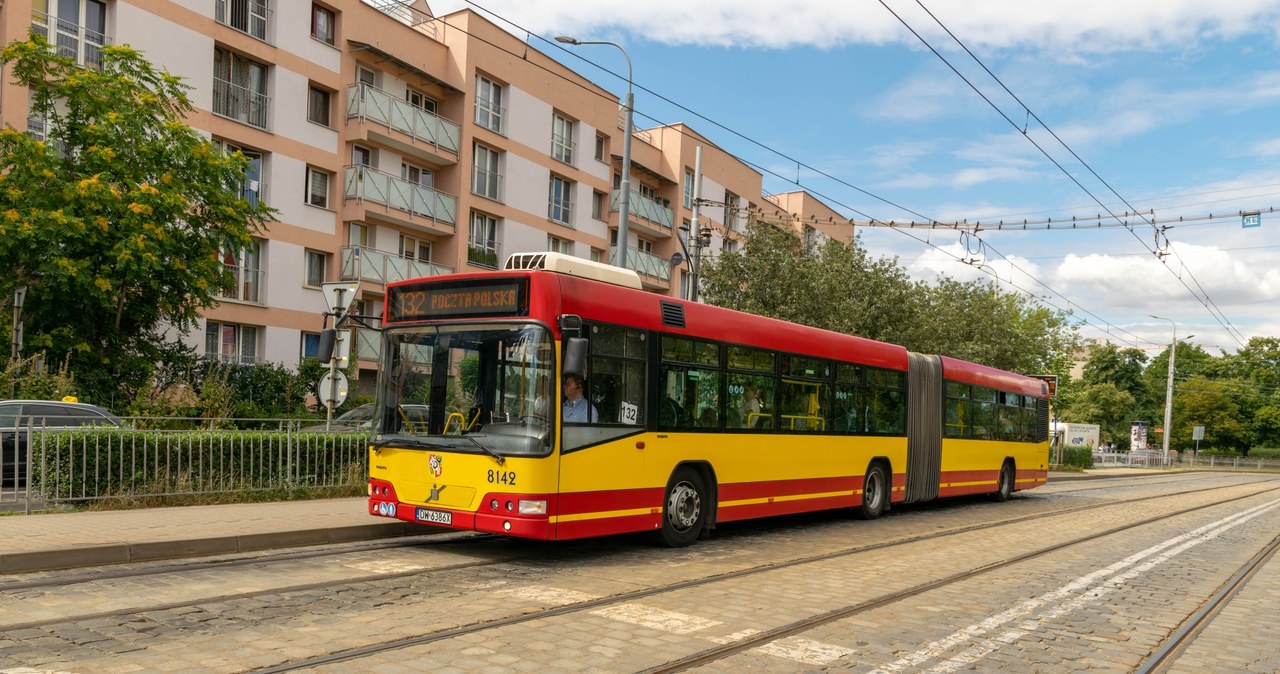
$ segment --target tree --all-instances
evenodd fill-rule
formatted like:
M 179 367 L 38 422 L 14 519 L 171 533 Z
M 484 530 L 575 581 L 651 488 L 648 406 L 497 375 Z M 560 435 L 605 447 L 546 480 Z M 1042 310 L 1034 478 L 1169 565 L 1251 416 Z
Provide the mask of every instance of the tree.
M 1188 378 L 1180 387 L 1173 415 L 1173 432 L 1171 436 L 1171 447 L 1185 449 L 1193 447 L 1192 430 L 1195 425 L 1205 426 L 1205 433 L 1201 448 L 1225 449 L 1247 455 L 1253 440 L 1250 430 L 1243 421 L 1240 406 L 1236 403 L 1238 389 L 1230 382 L 1211 380 L 1201 374 Z M 1178 362 L 1182 359 L 1179 353 Z
M 179 78 L 157 69 L 129 46 L 104 46 L 100 69 L 78 67 L 71 59 L 59 56 L 34 32 L 27 41 L 15 41 L 0 51 L 0 60 L 11 66 L 15 81 L 31 90 L 31 116 L 46 121 L 46 136 L 42 140 L 10 127 L 0 131 L 0 266 L 6 270 L 0 291 L 11 295 L 14 286 L 28 286 L 24 311 L 26 352 L 46 352 L 48 361 L 68 361 L 84 396 L 97 401 L 130 400 L 159 363 L 188 349 L 166 335 L 171 328 L 184 333 L 194 326 L 201 310 L 213 305 L 232 278 L 219 259 L 219 252 L 253 246 L 252 235 L 264 229 L 274 210 L 241 197 L 247 164 L 242 154 L 226 155 L 181 120 L 193 107 Z
M 984 282 L 963 283 L 945 278 L 934 287 L 912 280 L 896 259 L 872 258 L 856 238 L 852 245 L 835 240 L 807 249 L 794 231 L 755 221 L 748 229 L 742 252 L 726 253 L 703 268 L 702 297 L 711 304 L 902 345 L 914 351 L 949 355 L 1012 371 L 1028 373 L 1065 372 L 1076 338 L 1065 314 L 1034 305 L 1022 295 L 1000 295 Z
M 1110 443 L 1119 449 L 1129 449 L 1130 430 L 1135 408 L 1135 400 L 1129 392 L 1112 382 L 1085 383 L 1066 389 L 1060 389 L 1062 394 L 1057 402 L 1059 418 L 1068 423 L 1097 424 L 1100 428 L 1100 442 Z

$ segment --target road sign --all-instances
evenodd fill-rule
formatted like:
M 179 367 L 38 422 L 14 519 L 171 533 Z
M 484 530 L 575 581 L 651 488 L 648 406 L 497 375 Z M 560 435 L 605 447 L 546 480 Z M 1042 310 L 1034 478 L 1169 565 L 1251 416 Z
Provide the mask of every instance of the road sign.
M 1193 440 L 1199 441 L 1204 439 L 1204 434 L 1205 426 L 1193 426 Z
M 320 380 L 317 391 L 320 402 L 328 407 L 337 407 L 345 401 L 348 395 L 348 380 L 343 372 L 331 372 L 325 374 Z
M 320 285 L 330 312 L 337 313 L 345 313 L 351 305 L 359 286 L 358 282 L 327 282 Z
M 1242 228 L 1249 228 L 1260 227 L 1261 223 L 1261 215 L 1258 211 L 1251 213 L 1242 213 Z

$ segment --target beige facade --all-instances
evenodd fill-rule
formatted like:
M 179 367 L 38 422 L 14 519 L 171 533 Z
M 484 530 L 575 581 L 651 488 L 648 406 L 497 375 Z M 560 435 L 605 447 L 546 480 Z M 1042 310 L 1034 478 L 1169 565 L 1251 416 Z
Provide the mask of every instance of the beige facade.
M 219 143 L 244 152 L 254 163 L 244 187 L 246 198 L 261 199 L 281 212 L 255 250 L 226 252 L 238 280 L 189 341 L 208 355 L 238 362 L 278 362 L 292 368 L 315 344 L 325 307 L 319 281 L 359 280 L 358 311 L 380 315 L 386 282 L 412 277 L 498 268 L 512 252 L 552 250 L 605 261 L 615 256 L 622 125 L 617 93 L 595 84 L 470 10 L 433 18 L 425 2 L 408 5 L 380 0 L 10 0 L 0 5 L 0 31 L 5 43 L 24 38 L 33 27 L 92 68 L 98 45 L 129 43 L 158 65 L 187 80 L 196 109 L 187 122 Z M 734 249 L 752 209 L 778 206 L 790 214 L 815 206 L 790 195 L 785 206 L 762 196 L 762 175 L 683 124 L 637 131 L 633 140 L 628 261 L 651 292 L 675 296 L 684 292 L 688 267 L 670 265 L 693 214 L 692 191 L 696 148 L 703 148 L 701 222 L 711 235 L 697 251 L 704 255 Z M 41 120 L 28 120 L 27 94 L 6 76 L 0 92 L 0 122 L 41 134 Z M 355 341 L 363 368 L 373 368 L 378 343 L 367 330 Z

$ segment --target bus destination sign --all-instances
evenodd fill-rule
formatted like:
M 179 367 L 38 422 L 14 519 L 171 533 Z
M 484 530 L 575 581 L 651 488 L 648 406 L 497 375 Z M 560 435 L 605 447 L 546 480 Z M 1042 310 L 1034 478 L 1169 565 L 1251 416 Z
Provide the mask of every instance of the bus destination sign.
M 393 289 L 388 314 L 391 321 L 508 315 L 522 315 L 527 313 L 525 297 L 527 285 L 520 281 L 508 281 L 497 284 L 479 284 L 473 283 L 463 286 L 440 285 L 399 287 Z

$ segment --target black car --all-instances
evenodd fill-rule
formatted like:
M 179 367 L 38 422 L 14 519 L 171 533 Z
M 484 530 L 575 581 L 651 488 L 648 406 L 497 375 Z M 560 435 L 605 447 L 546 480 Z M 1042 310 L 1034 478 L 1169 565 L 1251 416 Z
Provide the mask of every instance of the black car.
M 0 487 L 6 488 L 23 487 L 26 481 L 28 430 L 36 431 L 62 429 L 92 425 L 118 427 L 122 425 L 121 420 L 106 409 L 95 405 L 74 402 L 31 400 L 6 400 L 0 402 Z

